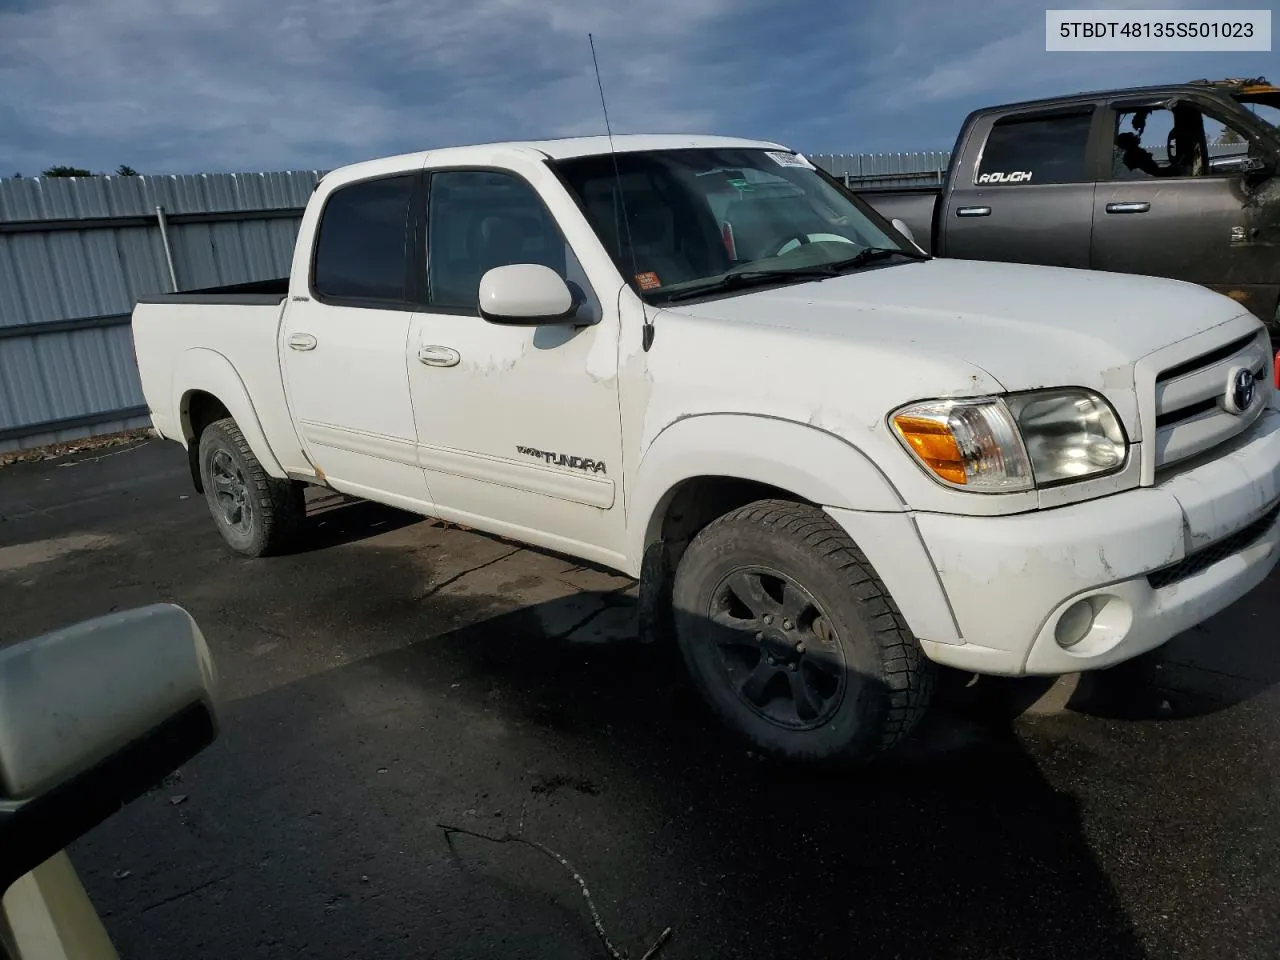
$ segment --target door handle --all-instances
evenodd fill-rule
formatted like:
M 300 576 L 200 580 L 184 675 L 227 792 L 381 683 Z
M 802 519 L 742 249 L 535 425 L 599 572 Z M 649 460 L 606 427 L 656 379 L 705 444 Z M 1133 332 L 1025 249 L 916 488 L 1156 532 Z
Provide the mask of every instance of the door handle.
M 1106 204 L 1105 211 L 1109 214 L 1136 213 L 1144 213 L 1150 211 L 1150 203 L 1143 201 L 1141 202 L 1116 202 Z
M 989 216 L 992 212 L 990 206 L 967 206 L 957 208 L 956 213 L 958 217 L 976 217 Z
M 317 340 L 314 336 L 307 333 L 294 333 L 289 336 L 288 340 L 288 344 L 291 349 L 302 351 L 307 351 L 315 349 L 317 345 Z
M 418 356 L 419 361 L 427 365 L 442 367 L 451 367 L 457 365 L 461 358 L 459 352 L 446 346 L 434 345 L 419 347 Z

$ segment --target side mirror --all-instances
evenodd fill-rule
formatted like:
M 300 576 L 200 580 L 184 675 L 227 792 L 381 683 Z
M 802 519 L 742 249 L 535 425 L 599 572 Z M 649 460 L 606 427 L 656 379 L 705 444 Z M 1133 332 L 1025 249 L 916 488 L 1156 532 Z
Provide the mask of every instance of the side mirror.
M 479 288 L 479 310 L 484 319 L 495 324 L 527 326 L 553 324 L 574 324 L 577 304 L 567 283 L 554 271 L 545 265 L 524 263 L 500 266 L 489 270 L 482 276 Z
M 1274 162 L 1270 162 L 1262 157 L 1254 155 L 1244 157 L 1238 168 L 1242 172 L 1248 175 L 1253 175 L 1264 179 L 1275 174 L 1276 167 Z
M 1220 158 L 1210 158 L 1209 167 L 1213 173 L 1221 175 L 1236 175 L 1252 181 L 1262 181 L 1275 174 L 1276 168 L 1275 163 L 1257 155 L 1238 155 Z
M 0 893 L 141 794 L 209 745 L 217 736 L 216 672 L 201 632 L 188 613 L 176 605 L 160 604 L 100 617 L 0 649 L 0 852 Z

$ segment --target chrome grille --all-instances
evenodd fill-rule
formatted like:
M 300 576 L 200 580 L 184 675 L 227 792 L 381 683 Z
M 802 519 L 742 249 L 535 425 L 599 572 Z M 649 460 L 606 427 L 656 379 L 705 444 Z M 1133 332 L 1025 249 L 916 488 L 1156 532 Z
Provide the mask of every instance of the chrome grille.
M 1155 466 L 1157 470 L 1197 455 L 1241 433 L 1253 423 L 1267 405 L 1271 391 L 1267 333 L 1262 331 L 1232 341 L 1160 372 L 1155 379 Z M 1225 406 L 1230 370 L 1243 366 L 1254 373 L 1257 383 L 1253 405 L 1242 414 L 1233 414 Z

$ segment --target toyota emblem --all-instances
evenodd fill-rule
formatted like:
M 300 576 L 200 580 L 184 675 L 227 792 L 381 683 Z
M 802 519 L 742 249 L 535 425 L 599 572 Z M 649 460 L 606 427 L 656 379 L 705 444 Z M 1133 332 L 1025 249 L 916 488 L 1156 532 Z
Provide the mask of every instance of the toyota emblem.
M 1225 401 L 1226 410 L 1237 415 L 1242 414 L 1250 408 L 1255 398 L 1256 392 L 1256 378 L 1253 372 L 1247 368 L 1234 368 L 1229 375 Z

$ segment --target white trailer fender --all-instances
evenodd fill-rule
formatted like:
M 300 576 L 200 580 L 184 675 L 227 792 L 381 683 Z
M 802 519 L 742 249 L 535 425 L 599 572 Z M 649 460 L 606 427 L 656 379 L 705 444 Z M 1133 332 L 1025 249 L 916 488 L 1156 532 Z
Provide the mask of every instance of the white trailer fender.
M 659 538 L 664 511 L 683 481 L 708 476 L 749 480 L 774 486 L 821 506 L 853 538 L 877 572 L 915 635 L 941 643 L 961 643 L 949 603 L 912 518 L 895 488 L 867 456 L 847 441 L 811 425 L 775 418 L 743 414 L 707 414 L 678 419 L 661 432 L 644 452 L 628 502 L 628 565 L 638 572 L 645 548 Z
M 172 382 L 181 385 L 182 394 L 173 396 L 172 407 L 182 428 L 182 444 L 189 449 L 194 437 L 190 421 L 189 400 L 195 392 L 205 392 L 216 398 L 228 411 L 243 434 L 253 453 L 267 474 L 283 480 L 287 475 L 271 448 L 244 383 L 228 358 L 212 349 L 196 348 L 183 352 L 174 371 Z

